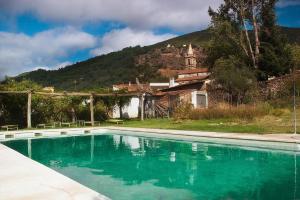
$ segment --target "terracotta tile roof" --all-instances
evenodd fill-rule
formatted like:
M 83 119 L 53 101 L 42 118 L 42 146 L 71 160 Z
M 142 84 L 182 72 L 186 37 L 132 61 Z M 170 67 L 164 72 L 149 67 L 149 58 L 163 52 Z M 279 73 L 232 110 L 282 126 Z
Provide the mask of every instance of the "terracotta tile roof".
M 188 74 L 201 73 L 209 72 L 208 68 L 198 68 L 194 69 L 190 69 L 182 70 L 178 70 L 178 75 L 184 74 Z
M 151 86 L 149 87 L 153 90 L 158 90 L 167 88 L 170 86 Z
M 166 92 L 158 91 L 152 94 L 155 96 L 162 96 L 166 94 Z
M 202 81 L 194 81 L 196 82 L 192 82 L 176 85 L 176 86 L 164 89 L 163 89 L 159 92 L 157 94 L 161 95 L 166 92 L 168 92 L 168 93 L 172 91 L 174 92 L 176 91 L 180 91 L 180 92 L 184 91 L 188 91 L 196 89 L 200 89 L 203 86 L 204 82 Z M 164 93 L 159 93 L 162 92 Z
M 207 75 L 205 76 L 194 76 L 190 77 L 180 78 L 176 79 L 176 82 L 193 81 L 198 80 L 203 80 L 208 78 L 210 76 Z

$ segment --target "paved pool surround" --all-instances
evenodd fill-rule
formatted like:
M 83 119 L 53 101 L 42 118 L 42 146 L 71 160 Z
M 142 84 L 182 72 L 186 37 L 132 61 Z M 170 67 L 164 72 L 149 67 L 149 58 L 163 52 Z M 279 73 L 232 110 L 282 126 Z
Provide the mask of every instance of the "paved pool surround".
M 1 144 L 0 145 L 0 180 L 1 184 L 0 191 L 0 199 L 7 200 L 41 200 L 39 199 L 48 200 L 80 200 L 84 199 L 89 200 L 107 200 L 110 199 L 88 188 L 65 176 L 37 162 L 32 160 L 13 150 Z
M 124 134 L 145 136 L 156 137 L 167 139 L 184 140 L 199 142 L 203 142 L 219 144 L 232 145 L 247 147 L 262 148 L 276 150 L 295 151 L 300 153 L 300 135 L 286 134 L 258 134 L 236 133 L 215 132 L 195 131 L 174 130 L 160 129 L 137 128 L 117 127 L 106 127 L 105 129 L 113 131 L 124 131 Z
M 57 200 L 64 199 L 80 199 L 107 200 L 108 198 L 45 166 L 24 156 L 21 154 L 1 144 L 0 145 L 0 180 L 1 184 L 0 191 L 0 199 L 46 199 L 53 199 Z M 294 136 L 291 134 L 266 134 L 262 135 L 256 134 L 220 133 L 214 132 L 192 131 L 153 129 L 139 128 L 130 128 L 110 126 L 111 127 L 59 129 L 32 130 L 0 132 L 0 141 L 19 139 L 51 137 L 65 137 L 77 135 L 115 133 L 121 134 L 136 135 L 148 137 L 156 137 L 168 139 L 184 140 L 233 145 L 244 146 L 244 148 L 262 148 L 289 151 L 295 151 L 300 153 L 300 136 Z

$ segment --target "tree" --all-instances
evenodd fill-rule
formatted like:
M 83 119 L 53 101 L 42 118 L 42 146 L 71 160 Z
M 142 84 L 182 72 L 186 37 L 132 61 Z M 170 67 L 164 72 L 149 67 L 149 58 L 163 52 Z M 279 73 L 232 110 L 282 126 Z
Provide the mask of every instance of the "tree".
M 143 64 L 145 65 L 137 65 L 136 68 L 136 77 L 138 77 L 141 82 L 148 82 L 152 80 L 162 79 L 159 73 L 158 72 L 158 67 L 155 67 L 148 64 Z
M 213 24 L 215 25 L 210 28 L 210 30 L 212 34 L 212 38 L 207 49 L 206 50 L 207 55 L 206 62 L 210 68 L 214 67 L 216 61 L 221 58 L 226 59 L 224 58 L 229 58 L 230 56 L 234 56 L 244 60 L 245 63 L 249 63 L 249 68 L 250 66 L 251 60 L 249 59 L 247 55 L 243 49 L 243 45 L 241 45 L 240 40 L 240 36 L 238 31 L 238 27 L 234 24 L 228 21 L 218 21 Z
M 294 45 L 291 47 L 292 51 L 293 65 L 296 69 L 300 69 L 300 46 L 298 45 Z
M 223 90 L 224 90 L 230 95 L 230 99 L 231 103 L 242 103 L 245 98 L 247 93 L 255 88 L 256 84 L 256 79 L 254 74 L 244 62 L 235 56 L 231 56 L 228 58 L 221 58 L 216 61 L 212 72 L 214 81 L 216 85 L 221 85 Z
M 123 110 L 124 106 L 128 105 L 130 103 L 131 97 L 129 96 L 116 96 L 115 99 L 115 105 L 117 105 L 119 109 L 120 117 L 121 118 L 125 117 L 123 115 Z M 125 91 L 118 91 L 118 93 L 125 93 Z
M 209 14 L 212 19 L 212 27 L 218 27 L 220 23 L 226 23 L 226 22 L 231 24 L 231 26 L 235 28 L 235 35 L 239 35 L 236 38 L 240 47 L 248 58 L 252 61 L 252 65 L 254 69 L 257 68 L 257 59 L 259 52 L 259 38 L 257 37 L 258 33 L 258 24 L 256 19 L 257 15 L 256 7 L 258 7 L 258 1 L 250 0 L 224 0 L 224 3 L 220 6 L 218 11 L 216 12 L 209 8 Z M 248 29 L 249 26 L 253 27 L 255 34 L 255 47 L 253 47 Z
M 110 115 L 111 111 L 113 110 L 115 105 L 116 105 L 115 98 L 114 96 L 107 96 L 103 97 L 99 97 L 99 98 L 102 102 L 104 106 L 106 115 L 109 117 L 113 117 L 111 116 Z
M 83 97 L 57 96 L 49 96 L 34 94 L 33 92 L 32 99 L 32 121 L 34 125 L 41 123 L 48 123 L 56 121 L 71 121 L 75 122 L 80 116 L 80 119 L 89 120 L 90 115 L 89 112 L 89 108 L 85 102 L 87 100 Z M 0 94 L 0 124 L 17 124 L 21 127 L 26 127 L 27 109 L 27 94 Z M 31 90 L 36 91 L 41 91 L 42 87 L 34 82 L 26 80 L 19 82 L 12 80 L 6 80 L 4 84 L 0 84 L 0 90 L 7 91 L 27 91 Z M 106 114 L 103 110 L 102 102 L 97 102 L 99 103 L 95 103 L 95 118 L 98 120 L 102 120 L 106 119 Z
M 259 80 L 265 80 L 271 76 L 278 76 L 287 73 L 291 67 L 291 53 L 286 41 L 276 25 L 275 5 L 276 0 L 224 0 L 224 2 L 216 12 L 210 8 L 209 11 L 212 21 L 211 29 L 213 33 L 213 42 L 208 57 L 210 65 L 211 67 L 219 58 L 223 58 L 233 55 L 237 56 L 241 59 L 255 71 Z M 220 35 L 223 30 L 227 30 L 226 35 Z M 217 48 L 213 45 L 220 47 L 217 52 L 213 50 Z M 235 49 L 241 53 L 234 54 Z
M 1 123 L 6 124 L 18 124 L 22 127 L 26 126 L 27 101 L 27 95 L 25 94 L 1 94 L 1 102 L 0 100 L 1 106 L 0 105 L 1 111 L 2 119 Z M 10 79 L 6 79 L 5 84 L 0 84 L 0 90 L 5 91 L 19 91 L 40 90 L 41 86 L 31 81 L 26 80 L 19 82 Z M 37 100 L 38 99 L 34 98 L 32 100 L 33 102 Z
M 276 24 L 275 3 L 277 2 L 274 0 L 270 0 L 268 1 L 263 1 L 261 11 L 261 29 L 260 33 L 261 43 L 260 49 L 261 53 L 259 57 L 258 66 L 259 64 L 259 79 L 264 80 L 271 76 L 279 76 L 288 73 L 292 67 L 292 56 L 290 47 L 287 43 L 286 37 L 281 33 L 279 28 Z

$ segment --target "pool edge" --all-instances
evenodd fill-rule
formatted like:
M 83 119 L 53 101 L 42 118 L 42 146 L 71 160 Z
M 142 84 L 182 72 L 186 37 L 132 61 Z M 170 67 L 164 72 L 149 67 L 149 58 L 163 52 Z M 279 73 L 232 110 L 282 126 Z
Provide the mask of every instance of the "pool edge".
M 197 141 L 210 142 L 220 144 L 236 145 L 239 146 L 252 147 L 269 149 L 278 150 L 293 151 L 300 152 L 300 135 L 294 138 L 292 134 L 276 134 L 278 135 L 273 134 L 263 135 L 253 134 L 223 133 L 215 132 L 193 131 L 178 130 L 166 129 L 157 129 L 141 128 L 119 127 L 107 127 L 104 129 L 110 130 L 125 131 L 129 131 L 141 133 L 141 135 L 147 135 L 147 133 L 157 134 L 159 136 L 174 136 L 184 140 L 194 139 Z
M 86 135 L 102 133 L 106 133 L 108 130 L 123 131 L 128 131 L 137 132 L 141 135 L 147 136 L 147 133 L 154 134 L 161 138 L 162 137 L 175 136 L 180 139 L 187 140 L 195 138 L 198 140 L 206 142 L 218 143 L 241 146 L 283 150 L 300 152 L 300 135 L 295 136 L 292 134 L 264 134 L 262 135 L 258 134 L 236 133 L 197 131 L 178 130 L 168 129 L 139 128 L 113 126 L 104 126 L 100 127 L 71 128 L 57 129 L 49 129 L 29 130 L 25 130 L 4 132 L 0 132 L 0 138 L 0 142 L 9 140 L 11 139 L 1 138 L 5 136 L 5 134 L 11 134 L 15 136 L 11 140 L 17 139 L 42 138 L 48 138 L 69 136 Z M 35 137 L 34 133 L 48 133 L 48 135 L 40 137 Z M 16 137 L 23 134 L 25 137 Z M 30 134 L 31 132 L 31 136 L 26 136 L 26 134 Z M 78 135 L 78 131 L 82 133 Z M 63 132 L 65 134 L 60 134 Z
M 70 199 L 104 200 L 109 200 L 109 198 L 77 182 L 70 178 L 59 173 L 54 170 L 35 161 L 0 143 L 0 174 L 1 180 L 0 199 L 49 199 Z

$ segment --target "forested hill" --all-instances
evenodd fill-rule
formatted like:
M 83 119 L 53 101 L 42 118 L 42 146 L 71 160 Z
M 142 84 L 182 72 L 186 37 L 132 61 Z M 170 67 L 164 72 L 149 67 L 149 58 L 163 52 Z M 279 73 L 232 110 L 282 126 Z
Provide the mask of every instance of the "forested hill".
M 175 66 L 181 66 L 181 60 L 166 60 L 160 63 L 159 60 L 165 58 L 159 54 L 164 54 L 164 48 L 169 44 L 173 45 L 176 50 L 172 52 L 179 52 L 179 48 L 185 44 L 192 43 L 196 47 L 204 46 L 210 40 L 210 34 L 208 30 L 204 30 L 183 35 L 154 45 L 143 47 L 130 47 L 117 52 L 110 53 L 106 55 L 99 56 L 71 65 L 61 69 L 49 71 L 40 69 L 35 71 L 25 73 L 16 77 L 16 80 L 29 79 L 38 83 L 44 86 L 53 86 L 58 89 L 67 90 L 71 90 L 75 88 L 81 89 L 105 87 L 109 87 L 113 84 L 118 83 L 122 83 L 130 81 L 134 81 L 137 76 L 143 81 L 159 81 L 163 79 L 156 71 L 168 62 Z M 283 33 L 285 33 L 290 43 L 300 45 L 300 28 L 282 28 Z M 145 58 L 142 65 L 138 65 L 140 57 Z M 143 57 L 142 55 L 147 55 Z
M 176 46 L 179 46 L 184 44 L 191 43 L 198 46 L 205 45 L 205 43 L 209 41 L 210 37 L 210 33 L 208 29 L 206 30 L 193 32 L 161 42 L 151 46 L 151 47 L 155 47 L 155 48 L 164 46 L 168 44 L 172 44 Z M 293 44 L 295 43 L 300 45 L 300 28 L 296 28 L 280 27 L 281 31 L 285 34 L 289 43 Z

